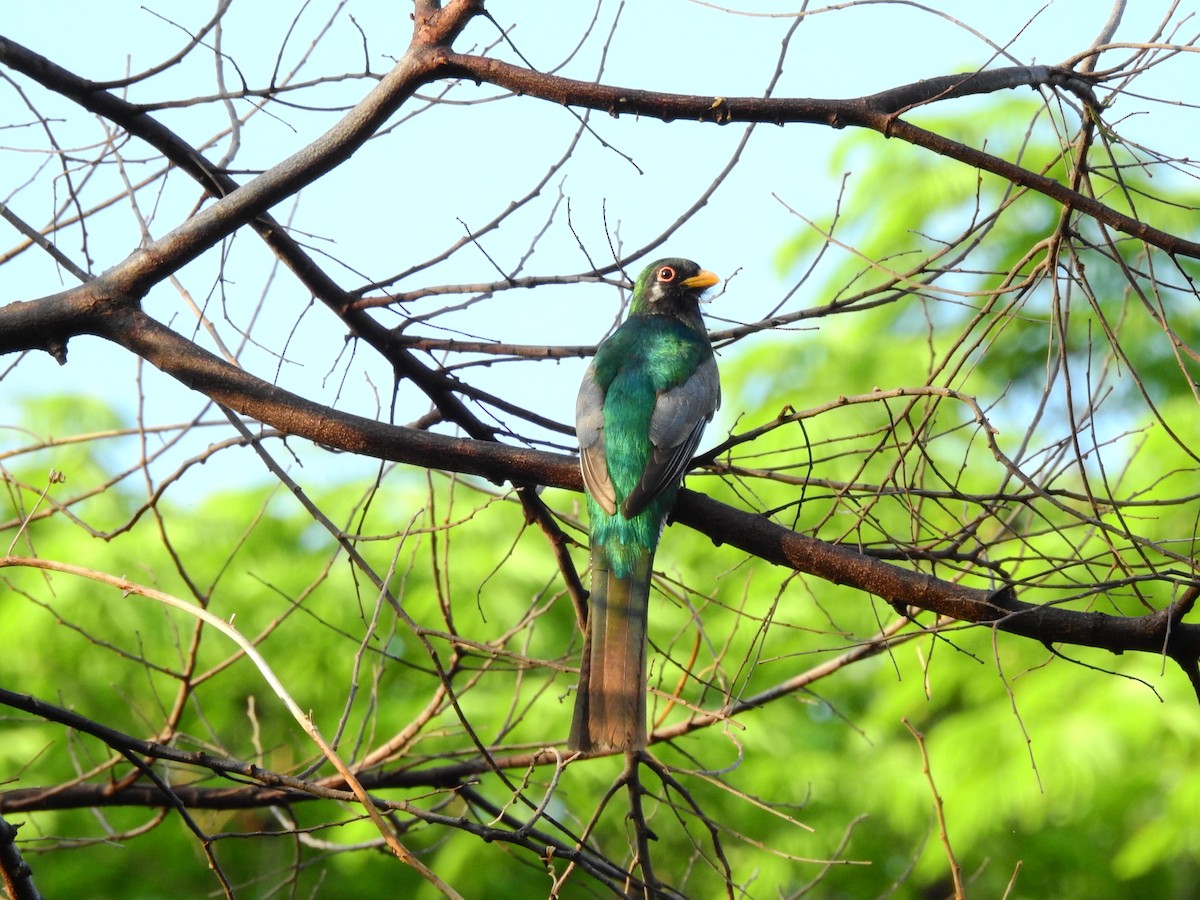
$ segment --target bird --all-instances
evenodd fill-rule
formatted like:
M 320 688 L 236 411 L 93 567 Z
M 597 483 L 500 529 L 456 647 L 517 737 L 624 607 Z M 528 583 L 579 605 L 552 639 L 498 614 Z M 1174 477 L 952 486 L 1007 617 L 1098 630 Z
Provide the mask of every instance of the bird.
M 576 403 L 576 428 L 589 517 L 591 586 L 583 656 L 568 748 L 581 751 L 639 751 L 646 746 L 646 652 L 648 605 L 653 561 L 660 536 L 705 427 L 721 404 L 718 365 L 698 307 L 703 293 L 721 280 L 689 259 L 665 257 L 648 265 L 636 279 L 627 317 L 598 348 L 582 380 Z

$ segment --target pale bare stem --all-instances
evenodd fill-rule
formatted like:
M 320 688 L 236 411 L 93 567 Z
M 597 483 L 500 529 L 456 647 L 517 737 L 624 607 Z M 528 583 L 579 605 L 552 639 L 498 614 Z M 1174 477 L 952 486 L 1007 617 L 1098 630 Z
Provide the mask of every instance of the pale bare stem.
M 340 554 L 335 550 L 330 552 L 322 565 L 313 576 L 313 580 L 294 595 L 286 594 L 270 583 L 262 585 L 270 592 L 281 596 L 286 604 L 285 610 L 270 620 L 249 640 L 255 646 L 261 645 L 289 619 L 304 610 L 305 601 L 325 585 Z M 209 668 L 192 675 L 191 684 L 196 687 L 215 678 L 243 657 L 242 651 L 238 650 L 212 664 Z M 268 499 L 260 508 L 258 516 L 243 532 L 243 539 L 249 536 L 262 516 L 266 514 Z M 236 557 L 230 555 L 228 562 L 232 563 Z
M 57 247 L 53 244 L 40 232 L 24 221 L 5 204 L 0 202 L 0 216 L 29 239 L 29 244 L 24 246 L 36 245 L 49 255 L 61 266 L 81 281 L 87 280 L 88 274 L 77 265 Z M 9 256 L 15 256 L 19 249 L 15 249 L 7 254 L 0 256 L 0 265 L 4 264 Z
M 7 557 L 0 561 L 0 565 L 36 568 L 89 579 L 115 587 L 125 596 L 142 596 L 192 616 L 233 641 L 253 664 L 295 720 L 309 736 L 350 787 L 367 812 L 394 854 L 450 897 L 459 896 L 406 849 L 390 826 L 384 821 L 373 799 L 369 797 L 356 777 L 322 736 L 311 716 L 303 712 L 258 650 L 228 623 L 196 605 L 164 593 L 127 580 L 66 563 L 17 557 Z
M 7 550 L 7 555 L 11 555 L 18 542 L 26 532 L 30 521 L 55 485 L 63 483 L 66 479 L 61 472 L 51 469 L 47 478 L 46 485 L 39 494 L 34 504 L 27 513 L 22 515 L 20 524 L 15 532 Z
M 436 716 L 444 711 L 448 701 L 445 688 L 439 684 L 431 693 L 429 702 L 401 731 L 365 755 L 357 764 L 357 771 L 366 771 L 377 767 L 389 761 L 407 756 L 415 740 Z
M 992 637 L 992 651 L 998 674 L 1002 681 L 1009 699 L 1011 711 L 1020 729 L 1029 757 L 1030 766 L 1038 782 L 1039 789 L 1042 789 L 1042 778 L 1037 763 L 1032 740 L 1018 707 L 1016 696 L 1009 679 L 1004 671 L 1001 656 L 998 648 L 995 631 Z
M 224 450 L 245 445 L 247 441 L 237 438 L 213 443 L 161 482 L 153 496 L 130 515 L 126 521 L 109 529 L 97 528 L 85 518 L 72 512 L 73 507 L 85 506 L 88 500 L 101 496 L 130 477 L 145 472 L 146 461 L 140 459 L 137 463 L 94 485 L 59 500 L 48 494 L 45 499 L 47 508 L 30 514 L 29 521 L 34 522 L 61 515 L 92 537 L 108 540 L 128 531 L 151 509 L 169 485 L 181 479 L 192 467 L 205 464 Z M 61 438 L 53 437 L 34 445 L 28 445 L 8 452 L 7 456 L 42 455 L 43 451 L 74 444 L 84 444 L 138 435 L 140 429 L 116 429 L 105 432 L 88 432 Z M 171 435 L 170 439 L 159 444 L 149 457 L 150 464 L 166 456 L 181 443 L 186 441 L 192 428 L 215 424 L 198 420 L 186 426 L 168 425 L 154 427 L 154 433 Z M 5 472 L 4 480 L 25 492 L 36 493 L 37 489 Z M 20 525 L 19 520 L 0 521 L 0 530 Z M 70 472 L 63 472 L 63 476 L 70 484 Z
M 450 581 L 453 574 L 449 565 L 450 543 L 454 534 L 448 526 L 452 519 L 457 479 L 452 476 L 446 495 L 446 509 L 443 520 L 430 531 L 429 538 L 430 568 L 442 620 L 446 630 L 451 635 L 455 634 L 454 613 L 451 601 L 453 591 Z M 426 476 L 428 490 L 427 505 L 431 522 L 437 523 L 438 518 L 437 499 L 433 483 L 435 474 L 427 471 Z
M 892 647 L 928 633 L 928 630 L 913 631 L 905 635 L 898 633 L 911 624 L 910 618 L 904 617 L 891 622 L 873 637 L 863 640 L 855 647 L 778 684 L 754 694 L 729 699 L 718 713 L 697 709 L 691 718 L 675 725 L 656 729 L 653 737 L 657 740 L 672 740 L 697 729 L 710 727 L 718 722 L 735 721 L 737 716 L 752 709 L 758 708 L 800 691 L 804 691 L 814 684 L 848 666 L 889 651 Z M 943 625 L 952 624 L 954 620 L 947 620 Z
M 555 747 L 547 748 L 555 760 L 554 771 L 543 794 L 543 798 L 520 830 L 527 833 L 535 827 L 553 798 L 555 789 L 561 777 L 566 763 L 561 753 Z M 510 809 L 529 785 L 534 775 L 536 767 L 531 764 L 518 786 L 516 791 L 489 824 L 493 826 L 502 821 Z
M 361 671 L 372 640 L 376 638 L 381 613 L 386 605 L 385 592 L 379 591 L 371 608 L 370 618 L 363 630 L 363 636 L 354 657 L 345 703 L 332 740 L 333 746 L 337 747 L 350 718 L 354 704 L 358 694 Z M 396 543 L 390 564 L 383 577 L 384 584 L 390 584 L 396 572 L 397 563 L 405 546 L 406 539 L 416 521 L 423 515 L 424 510 L 417 510 L 410 521 L 408 530 Z
M 938 824 L 939 837 L 946 854 L 953 883 L 956 900 L 962 900 L 965 896 L 961 868 L 952 848 L 947 829 L 942 798 L 935 784 L 930 765 L 923 734 L 914 728 L 906 717 L 901 721 L 907 730 L 911 733 L 919 748 L 922 760 L 922 770 L 927 779 L 934 802 L 936 819 Z
M 1000 900 L 1008 900 L 1012 895 L 1023 866 L 1023 862 L 1018 860 L 1014 866 L 1012 875 L 1008 882 L 1002 895 Z
M 789 897 L 799 898 L 806 896 L 822 882 L 833 870 L 835 865 L 841 862 L 840 857 L 849 843 L 856 827 L 866 819 L 865 814 L 852 819 L 847 826 L 831 860 L 824 865 L 818 875 Z

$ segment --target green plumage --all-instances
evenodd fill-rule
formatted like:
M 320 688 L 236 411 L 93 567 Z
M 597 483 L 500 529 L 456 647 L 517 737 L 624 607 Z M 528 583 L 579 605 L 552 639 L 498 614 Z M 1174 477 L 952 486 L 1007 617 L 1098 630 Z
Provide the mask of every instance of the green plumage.
M 592 584 L 587 637 L 570 743 L 572 749 L 639 749 L 645 746 L 646 621 L 653 558 L 663 526 L 703 430 L 719 405 L 719 384 L 715 360 L 698 310 L 700 295 L 718 279 L 687 259 L 664 259 L 646 268 L 636 282 L 629 318 L 600 346 L 580 388 L 576 414 L 583 475 L 588 494 L 592 556 Z
M 595 359 L 595 379 L 605 392 L 604 425 L 606 459 L 618 510 L 636 489 L 651 461 L 653 445 L 648 438 L 657 398 L 664 393 L 683 384 L 705 359 L 712 359 L 712 351 L 706 336 L 697 335 L 692 328 L 671 317 L 645 315 L 629 319 L 599 350 Z M 608 516 L 593 497 L 588 496 L 592 540 L 606 547 L 613 573 L 622 578 L 631 572 L 638 555 L 656 548 L 665 516 L 672 507 L 679 488 L 678 482 L 664 486 L 632 519 L 620 513 Z

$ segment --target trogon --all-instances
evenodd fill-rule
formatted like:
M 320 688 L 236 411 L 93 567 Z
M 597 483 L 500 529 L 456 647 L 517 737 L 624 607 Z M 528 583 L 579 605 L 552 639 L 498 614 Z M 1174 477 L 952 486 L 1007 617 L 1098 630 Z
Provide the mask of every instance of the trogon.
M 576 426 L 590 522 L 591 587 L 584 653 L 569 746 L 576 750 L 639 750 L 646 746 L 646 655 L 648 602 L 653 561 L 660 535 L 705 427 L 720 404 L 718 366 L 698 308 L 702 293 L 720 279 L 688 259 L 666 258 L 647 266 L 637 279 L 626 319 L 598 348 L 580 386 L 576 408 Z

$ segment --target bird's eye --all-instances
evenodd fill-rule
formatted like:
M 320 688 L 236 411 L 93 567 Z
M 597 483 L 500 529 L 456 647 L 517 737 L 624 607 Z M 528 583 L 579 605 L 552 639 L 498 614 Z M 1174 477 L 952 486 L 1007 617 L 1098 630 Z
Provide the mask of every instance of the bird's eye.
M 675 280 L 677 272 L 672 266 L 664 266 L 659 269 L 657 277 L 659 282 L 669 283 Z

